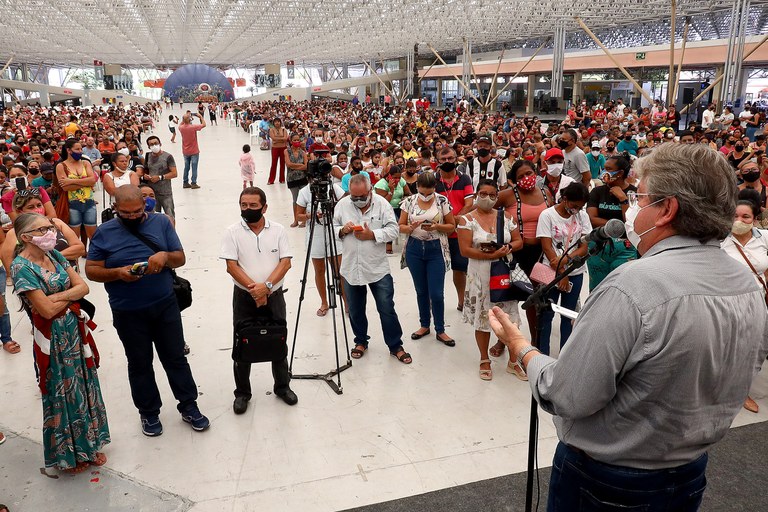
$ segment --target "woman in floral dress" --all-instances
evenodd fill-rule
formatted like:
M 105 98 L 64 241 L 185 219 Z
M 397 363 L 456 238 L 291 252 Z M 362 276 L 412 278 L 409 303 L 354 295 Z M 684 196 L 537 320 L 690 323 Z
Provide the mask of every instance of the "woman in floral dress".
M 89 330 L 95 327 L 76 302 L 88 293 L 88 286 L 59 252 L 53 249 L 56 243 L 56 230 L 49 219 L 36 213 L 20 214 L 13 225 L 19 244 L 10 268 L 15 290 L 32 317 L 34 338 L 34 353 L 43 407 L 43 441 L 45 466 L 73 472 L 84 471 L 90 463 L 99 466 L 106 463 L 106 456 L 98 450 L 110 442 L 106 413 L 97 376 L 98 354 Z

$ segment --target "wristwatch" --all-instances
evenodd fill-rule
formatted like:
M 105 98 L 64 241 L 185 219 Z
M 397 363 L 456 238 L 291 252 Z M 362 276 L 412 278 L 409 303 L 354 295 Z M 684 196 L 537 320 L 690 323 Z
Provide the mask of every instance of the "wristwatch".
M 529 352 L 533 351 L 542 352 L 536 347 L 531 345 L 522 349 L 519 353 L 516 361 L 519 367 L 524 370 L 525 368 L 523 364 L 523 359 Z
M 628 199 L 624 199 L 626 200 L 620 201 L 620 205 L 625 205 L 629 204 L 629 200 Z
M 272 290 L 274 285 L 270 281 L 266 281 L 265 284 L 265 285 L 270 292 Z

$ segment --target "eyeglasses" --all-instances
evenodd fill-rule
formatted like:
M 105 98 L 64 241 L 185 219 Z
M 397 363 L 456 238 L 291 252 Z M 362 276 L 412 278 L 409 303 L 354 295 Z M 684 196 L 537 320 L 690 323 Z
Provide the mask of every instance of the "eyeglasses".
M 626 195 L 627 195 L 628 202 L 630 207 L 634 207 L 638 205 L 639 198 L 644 196 L 647 197 L 651 197 L 655 194 L 644 193 L 640 193 L 633 191 L 628 191 Z M 658 201 L 665 199 L 663 198 Z
M 21 234 L 38 234 L 42 236 L 43 235 L 47 234 L 49 232 L 54 231 L 57 229 L 52 225 L 48 225 L 46 226 L 42 226 L 42 227 L 30 230 L 23 233 Z

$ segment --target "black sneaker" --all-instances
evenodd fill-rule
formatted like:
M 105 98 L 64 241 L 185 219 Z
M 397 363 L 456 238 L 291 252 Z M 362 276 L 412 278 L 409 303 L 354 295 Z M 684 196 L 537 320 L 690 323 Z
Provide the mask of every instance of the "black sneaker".
M 191 405 L 186 411 L 182 413 L 182 418 L 184 422 L 189 423 L 194 430 L 199 432 L 207 429 L 211 426 L 208 418 L 201 413 L 196 405 Z
M 189 187 L 192 189 L 199 189 L 201 188 L 198 184 L 194 183 Z
M 185 189 L 191 188 L 191 185 L 188 183 L 184 183 L 183 186 L 184 190 Z
M 143 434 L 149 437 L 156 437 L 162 435 L 163 431 L 163 428 L 158 416 L 142 416 L 141 419 L 142 426 L 142 430 Z

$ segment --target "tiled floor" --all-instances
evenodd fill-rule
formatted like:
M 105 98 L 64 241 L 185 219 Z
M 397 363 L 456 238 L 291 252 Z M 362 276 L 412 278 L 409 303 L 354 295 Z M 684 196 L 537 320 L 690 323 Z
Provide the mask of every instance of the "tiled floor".
M 105 449 L 109 459 L 107 469 L 124 479 L 184 498 L 194 512 L 340 510 L 525 470 L 530 392 L 527 384 L 504 372 L 505 360 L 495 361 L 493 382 L 478 379 L 478 354 L 471 328 L 461 322 L 450 278 L 446 284 L 448 333 L 458 341 L 455 348 L 445 347 L 430 336 L 414 343 L 407 338 L 419 326 L 411 276 L 399 267 L 399 255 L 390 258 L 398 313 L 415 363 L 407 367 L 389 356 L 371 303 L 371 350 L 342 375 L 343 395 L 335 395 L 324 382 L 293 381 L 300 403 L 292 409 L 271 395 L 272 381 L 269 365 L 255 365 L 252 371 L 254 398 L 246 415 L 236 416 L 232 413 L 231 328 L 231 281 L 217 257 L 222 230 L 239 219 L 237 200 L 241 185 L 237 160 L 248 137 L 241 129 L 222 125 L 201 131 L 200 190 L 182 190 L 180 179 L 173 181 L 179 233 L 186 250 L 188 264 L 179 272 L 193 283 L 195 302 L 183 315 L 192 368 L 201 394 L 198 404 L 213 422 L 209 432 L 196 433 L 180 420 L 160 365 L 156 374 L 166 405 L 161 416 L 166 432 L 154 440 L 141 435 L 137 411 L 131 402 L 122 347 L 114 332 L 103 286 L 92 282 L 89 299 L 98 305 L 96 339 L 102 355 L 100 377 L 114 442 Z M 20 355 L 0 354 L 0 428 L 38 443 L 37 464 L 42 465 L 40 402 L 32 368 L 29 323 L 11 299 L 14 335 L 24 348 Z M 320 319 L 314 314 L 319 304 L 311 268 L 298 336 L 294 373 L 325 373 L 335 365 L 331 315 Z M 21 505 L 30 493 L 51 491 L 47 478 L 14 460 L 13 451 L 0 447 L 0 472 L 29 471 L 23 489 L 0 477 L 0 502 Z M 259 185 L 265 187 L 269 205 L 267 217 L 287 226 L 291 221 L 290 193 L 283 185 L 266 186 L 269 156 L 255 148 Z M 295 322 L 304 258 L 304 229 L 289 229 L 295 258 L 286 282 L 290 333 Z M 55 485 L 58 510 L 80 510 L 78 491 L 65 479 Z M 540 464 L 548 465 L 557 439 L 550 418 L 541 418 Z M 172 144 L 164 123 L 156 132 L 183 167 L 180 143 Z M 150 492 L 141 498 L 153 510 L 176 510 L 178 503 L 158 505 L 161 496 Z M 754 396 L 765 410 L 768 380 L 762 374 L 756 382 Z M 740 413 L 737 424 L 766 420 L 766 414 Z M 104 502 L 94 510 L 119 510 L 104 492 Z

